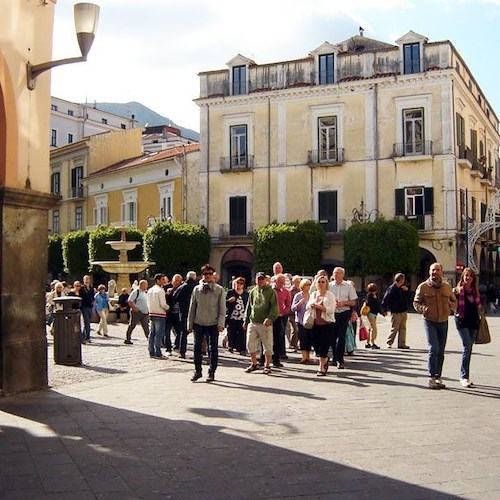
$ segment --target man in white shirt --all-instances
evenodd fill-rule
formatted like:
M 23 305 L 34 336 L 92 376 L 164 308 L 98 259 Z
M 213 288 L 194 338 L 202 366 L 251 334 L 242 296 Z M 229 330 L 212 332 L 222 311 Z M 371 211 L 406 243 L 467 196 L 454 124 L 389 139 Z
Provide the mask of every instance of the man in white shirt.
M 166 357 L 161 354 L 161 344 L 164 334 L 166 313 L 169 309 L 166 299 L 165 292 L 162 286 L 165 276 L 159 273 L 154 276 L 155 284 L 147 291 L 147 300 L 150 323 L 149 341 L 148 345 L 150 357 L 160 359 Z
M 343 267 L 335 267 L 332 276 L 333 280 L 330 283 L 329 288 L 336 298 L 335 320 L 332 341 L 332 347 L 334 358 L 334 364 L 337 364 L 339 369 L 344 369 L 344 357 L 346 333 L 348 324 L 351 314 L 351 307 L 356 306 L 357 295 L 353 286 L 349 282 L 344 281 L 345 271 Z
M 149 335 L 149 319 L 146 292 L 148 288 L 148 284 L 147 280 L 141 280 L 138 285 L 131 293 L 128 299 L 127 304 L 129 305 L 131 313 L 129 324 L 126 333 L 126 337 L 125 344 L 132 344 L 131 338 L 132 332 L 139 322 L 140 323 L 147 339 Z

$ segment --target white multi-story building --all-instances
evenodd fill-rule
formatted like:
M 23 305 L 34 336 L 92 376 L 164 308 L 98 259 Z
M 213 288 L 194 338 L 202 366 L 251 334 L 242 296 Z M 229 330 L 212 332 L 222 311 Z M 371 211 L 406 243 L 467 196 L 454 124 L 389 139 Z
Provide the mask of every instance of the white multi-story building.
M 74 103 L 52 96 L 51 99 L 51 127 L 49 140 L 51 148 L 61 147 L 81 140 L 86 137 L 106 132 L 134 128 L 134 116 L 129 117 L 125 117 L 97 109 L 95 105 Z

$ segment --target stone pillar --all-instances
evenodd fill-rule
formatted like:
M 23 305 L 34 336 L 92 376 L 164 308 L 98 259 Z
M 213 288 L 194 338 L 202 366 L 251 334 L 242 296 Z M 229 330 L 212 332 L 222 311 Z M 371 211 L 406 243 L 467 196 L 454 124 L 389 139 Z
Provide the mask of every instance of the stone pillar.
M 45 321 L 45 285 L 47 277 L 48 237 L 48 209 L 54 205 L 58 198 L 52 195 L 30 190 L 0 187 L 0 220 L 1 224 L 0 247 L 0 284 L 1 288 L 0 307 L 0 396 L 48 388 L 47 367 L 47 347 Z

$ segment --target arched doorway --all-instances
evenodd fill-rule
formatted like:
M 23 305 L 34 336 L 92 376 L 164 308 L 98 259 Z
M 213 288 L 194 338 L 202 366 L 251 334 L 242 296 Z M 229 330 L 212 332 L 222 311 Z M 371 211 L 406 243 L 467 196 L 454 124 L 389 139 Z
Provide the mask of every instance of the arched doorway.
M 431 252 L 426 249 L 419 247 L 419 268 L 417 276 L 417 282 L 419 283 L 425 280 L 429 277 L 429 270 L 431 265 L 438 261 L 435 257 Z
M 231 281 L 232 277 L 243 276 L 246 280 L 247 286 L 253 282 L 252 276 L 253 258 L 251 251 L 244 247 L 233 247 L 226 252 L 222 258 L 221 263 L 221 282 L 220 284 L 229 288 L 231 287 Z

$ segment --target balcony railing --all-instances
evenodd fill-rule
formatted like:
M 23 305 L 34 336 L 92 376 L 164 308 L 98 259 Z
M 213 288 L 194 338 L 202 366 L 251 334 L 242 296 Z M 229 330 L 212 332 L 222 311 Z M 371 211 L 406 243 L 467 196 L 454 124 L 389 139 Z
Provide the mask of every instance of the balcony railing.
M 344 232 L 346 227 L 346 219 L 337 219 L 325 220 L 321 219 L 318 221 L 323 228 L 326 233 L 337 233 Z
M 219 224 L 219 238 L 245 237 L 249 236 L 253 236 L 253 223 L 237 222 L 232 222 L 228 224 Z
M 415 141 L 409 142 L 397 143 L 393 144 L 393 157 L 402 158 L 400 157 L 419 156 L 428 156 L 432 155 L 432 148 L 433 144 L 432 141 Z
M 307 163 L 310 167 L 327 166 L 341 166 L 344 162 L 344 148 L 335 148 L 331 150 L 312 150 L 308 151 L 308 156 Z
M 254 167 L 254 155 L 242 155 L 238 156 L 220 157 L 220 169 L 221 173 L 234 172 L 239 172 L 252 170 Z
M 471 149 L 464 145 L 459 145 L 458 148 L 458 161 L 459 165 L 465 166 L 469 168 L 471 168 L 474 163 L 474 158 L 473 153 Z
M 84 198 L 85 196 L 85 187 L 83 186 L 73 186 L 69 189 L 68 194 L 68 199 L 73 199 Z
M 403 220 L 407 220 L 407 221 L 412 223 L 420 230 L 433 230 L 433 218 L 432 214 L 421 214 L 419 215 L 410 215 L 400 216 L 399 218 Z

